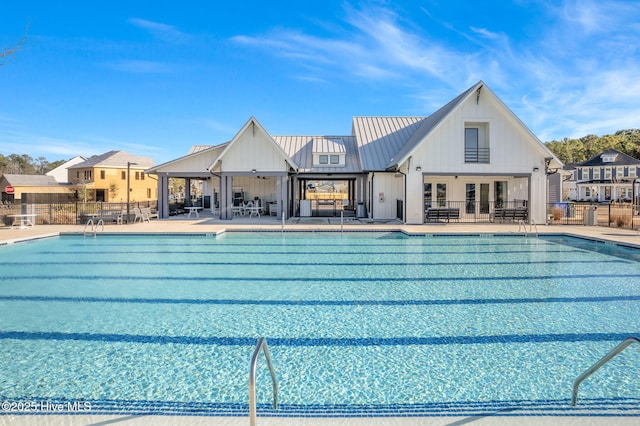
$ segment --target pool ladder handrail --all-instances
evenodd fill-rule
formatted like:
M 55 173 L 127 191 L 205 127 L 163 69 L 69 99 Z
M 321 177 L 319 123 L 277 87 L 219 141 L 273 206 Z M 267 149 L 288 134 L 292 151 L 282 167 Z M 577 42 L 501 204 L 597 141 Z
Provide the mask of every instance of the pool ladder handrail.
M 251 360 L 249 376 L 249 409 L 250 425 L 255 426 L 256 424 L 257 413 L 256 400 L 256 372 L 258 359 L 261 351 L 263 351 L 265 356 L 271 377 L 273 386 L 273 408 L 278 409 L 277 395 L 278 397 L 278 384 L 268 348 L 267 342 L 265 337 L 261 337 L 258 342 L 252 356 Z
M 99 219 L 94 225 L 94 223 L 93 219 L 89 219 L 85 225 L 83 232 L 84 236 L 91 235 L 94 237 L 96 237 L 98 229 L 101 226 L 102 231 L 104 231 L 104 223 L 103 219 Z M 90 230 L 91 231 L 87 232 L 87 227 L 89 227 L 90 225 Z
M 531 220 L 529 226 L 529 232 L 530 234 L 534 228 L 535 230 L 535 235 L 537 239 L 539 235 L 537 225 L 534 220 Z M 526 224 L 524 220 L 520 219 L 518 223 L 518 233 L 520 233 L 521 228 L 524 232 L 526 238 L 527 235 Z
M 629 337 L 613 349 L 587 370 L 576 379 L 573 386 L 571 405 L 576 406 L 577 402 L 578 390 L 581 383 L 600 368 L 630 345 L 635 342 L 636 343 L 640 343 L 640 339 L 635 337 Z

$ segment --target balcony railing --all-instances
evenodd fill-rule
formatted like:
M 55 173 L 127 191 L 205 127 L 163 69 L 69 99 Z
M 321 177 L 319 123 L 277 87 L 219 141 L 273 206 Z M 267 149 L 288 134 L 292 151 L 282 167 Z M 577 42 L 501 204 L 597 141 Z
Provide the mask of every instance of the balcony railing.
M 465 148 L 465 163 L 490 163 L 490 148 Z

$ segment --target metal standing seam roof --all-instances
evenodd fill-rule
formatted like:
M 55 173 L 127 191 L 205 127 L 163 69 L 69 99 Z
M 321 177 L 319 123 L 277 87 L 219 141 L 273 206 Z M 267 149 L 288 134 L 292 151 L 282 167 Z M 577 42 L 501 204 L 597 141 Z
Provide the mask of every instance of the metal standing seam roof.
M 421 121 L 420 126 L 396 154 L 386 165 L 385 169 L 393 168 L 403 162 L 406 156 L 413 151 L 435 127 L 471 93 L 484 86 L 484 82 L 479 82 L 455 98 L 432 114 Z
M 353 117 L 353 133 L 356 139 L 363 170 L 368 171 L 384 171 L 389 163 L 417 130 L 425 117 Z
M 355 136 L 271 136 L 274 140 L 282 149 L 299 167 L 298 172 L 329 173 L 362 173 Z M 345 152 L 345 167 L 314 167 L 313 162 L 313 152 L 318 152 L 329 153 L 334 152 L 338 153 Z M 332 149 L 337 151 L 316 151 L 314 147 L 327 150 Z

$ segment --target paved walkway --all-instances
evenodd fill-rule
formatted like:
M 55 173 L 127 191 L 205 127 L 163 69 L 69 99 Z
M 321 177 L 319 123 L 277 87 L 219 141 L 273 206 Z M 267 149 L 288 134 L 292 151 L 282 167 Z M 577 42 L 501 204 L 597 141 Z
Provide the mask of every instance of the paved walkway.
M 201 214 L 200 218 L 188 219 L 182 216 L 142 223 L 119 225 L 111 224 L 98 229 L 98 233 L 216 233 L 226 231 L 338 231 L 401 231 L 411 235 L 430 234 L 506 234 L 524 233 L 523 229 L 516 223 L 496 224 L 492 223 L 464 224 L 451 223 L 412 225 L 406 225 L 397 221 L 375 222 L 352 219 L 345 219 L 342 224 L 339 218 L 294 218 L 283 223 L 272 217 L 250 218 L 236 218 L 232 220 L 221 220 Z M 549 233 L 564 234 L 587 237 L 599 240 L 611 241 L 640 247 L 640 235 L 638 231 L 611 227 L 572 225 L 539 225 L 532 227 L 527 225 L 526 233 Z M 85 225 L 37 225 L 32 228 L 22 229 L 7 227 L 0 227 L 0 243 L 15 242 L 23 240 L 57 235 L 61 233 L 83 233 Z
M 107 225 L 98 233 L 215 233 L 225 231 L 346 231 L 400 231 L 410 234 L 514 234 L 523 232 L 517 223 L 497 224 L 439 224 L 407 225 L 397 222 L 378 223 L 355 220 L 344 220 L 329 218 L 292 219 L 283 223 L 271 217 L 253 218 L 237 218 L 228 222 L 202 215 L 197 220 L 180 217 L 127 225 Z M 614 417 L 492 416 L 469 417 L 337 418 L 258 418 L 258 424 L 272 426 L 278 425 L 349 426 L 379 425 L 392 426 L 427 425 L 516 425 L 627 425 L 638 424 L 638 417 Z M 105 425 L 116 424 L 139 425 L 147 424 L 170 425 L 198 425 L 210 424 L 235 426 L 248 424 L 248 417 L 179 417 L 114 415 L 86 416 L 8 416 L 0 416 L 0 425 L 30 425 L 37 424 L 60 425 Z M 537 228 L 527 226 L 527 232 L 564 234 L 620 243 L 640 247 L 640 233 L 632 230 L 594 226 L 538 225 Z M 85 225 L 38 225 L 28 229 L 0 228 L 0 244 L 9 244 L 21 241 L 58 235 L 62 233 L 83 233 Z

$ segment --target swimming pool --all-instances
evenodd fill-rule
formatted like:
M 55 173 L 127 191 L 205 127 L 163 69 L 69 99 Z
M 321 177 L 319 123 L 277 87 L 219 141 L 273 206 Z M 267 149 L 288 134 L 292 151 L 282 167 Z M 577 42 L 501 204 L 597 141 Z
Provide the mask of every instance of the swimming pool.
M 278 376 L 280 410 L 271 409 L 271 384 L 264 361 L 258 367 L 259 415 L 322 416 L 395 416 L 503 413 L 510 414 L 595 414 L 640 415 L 640 348 L 631 346 L 581 385 L 578 409 L 568 406 L 574 379 L 627 336 L 640 336 L 640 265 L 636 250 L 566 237 L 474 236 L 407 236 L 400 233 L 227 233 L 222 235 L 57 237 L 0 248 L 0 400 L 15 402 L 83 403 L 93 413 L 159 413 L 219 415 L 247 415 L 249 360 L 259 337 L 266 336 Z

